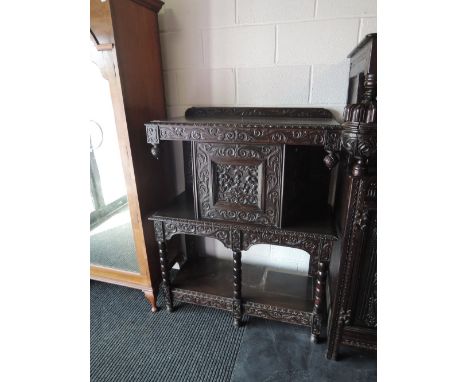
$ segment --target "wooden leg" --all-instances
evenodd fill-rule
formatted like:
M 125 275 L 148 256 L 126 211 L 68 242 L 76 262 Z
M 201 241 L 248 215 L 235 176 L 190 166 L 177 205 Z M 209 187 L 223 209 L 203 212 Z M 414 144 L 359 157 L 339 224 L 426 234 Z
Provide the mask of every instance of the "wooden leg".
M 241 257 L 241 251 L 233 251 L 233 279 L 234 291 L 233 295 L 234 295 L 233 305 L 234 325 L 238 327 L 241 323 L 242 315 L 242 294 L 241 290 L 242 282 Z
M 166 308 L 169 312 L 173 312 L 173 303 L 171 289 L 170 274 L 170 270 L 167 265 L 167 252 L 166 245 L 165 241 L 158 241 L 160 261 L 161 267 L 161 272 L 163 283 L 163 291 L 165 295 L 166 301 Z
M 144 295 L 148 302 L 150 303 L 152 312 L 156 312 L 157 310 L 157 299 L 155 295 L 154 294 L 152 289 L 147 289 L 149 290 L 143 290 Z
M 326 279 L 327 268 L 328 264 L 324 262 L 319 262 L 316 276 L 314 295 L 314 305 L 312 313 L 312 328 L 311 341 L 314 343 L 318 343 L 321 332 L 323 316 L 324 307 L 324 303 Z

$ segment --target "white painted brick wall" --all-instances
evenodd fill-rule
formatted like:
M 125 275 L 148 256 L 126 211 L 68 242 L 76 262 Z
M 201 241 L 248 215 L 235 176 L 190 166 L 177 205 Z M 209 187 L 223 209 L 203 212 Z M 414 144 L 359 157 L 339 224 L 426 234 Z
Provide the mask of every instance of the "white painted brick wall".
M 182 116 L 186 108 L 195 105 L 216 105 L 325 107 L 332 111 L 335 118 L 339 121 L 346 101 L 349 64 L 346 56 L 365 35 L 376 31 L 376 0 L 166 0 L 159 16 L 159 22 L 168 117 Z M 252 246 L 243 256 L 244 261 L 264 264 L 274 268 L 279 266 L 293 272 L 306 273 L 308 266 L 308 255 L 301 250 L 265 245 Z M 204 250 L 211 255 L 230 257 L 231 253 L 217 241 L 207 241 Z
M 314 17 L 315 5 L 315 0 L 290 0 L 286 1 L 282 0 L 237 0 L 237 23 L 242 24 L 269 23 L 269 22 L 288 21 L 311 19 Z
M 310 86 L 310 66 L 271 66 L 273 67 L 241 68 L 237 68 L 237 83 L 238 105 L 264 105 L 268 106 L 283 105 L 308 105 Z
M 260 26 L 241 26 L 229 28 L 211 29 L 203 31 L 204 64 L 209 67 L 221 67 L 254 66 L 274 64 L 275 52 L 275 25 L 262 25 Z

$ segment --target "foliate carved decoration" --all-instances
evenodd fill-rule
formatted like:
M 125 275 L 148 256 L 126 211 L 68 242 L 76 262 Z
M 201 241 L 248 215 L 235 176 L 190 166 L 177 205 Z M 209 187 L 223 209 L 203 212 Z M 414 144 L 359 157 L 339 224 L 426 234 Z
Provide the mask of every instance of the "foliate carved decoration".
M 239 229 L 235 229 L 235 227 L 231 232 L 231 242 L 232 250 L 235 251 L 241 251 L 242 247 L 242 233 Z
M 333 246 L 333 242 L 332 240 L 328 240 L 322 239 L 320 245 L 321 245 L 320 252 L 319 261 L 328 263 L 330 260 Z
M 243 251 L 249 249 L 252 245 L 259 244 L 270 244 L 298 248 L 305 251 L 318 260 L 320 251 L 320 261 L 329 262 L 332 246 L 337 237 L 333 235 L 290 231 L 259 226 L 255 227 L 244 225 L 229 224 L 218 222 L 212 222 L 200 220 L 192 220 L 160 217 L 155 220 L 155 229 L 157 237 L 164 237 L 168 240 L 177 234 L 187 234 L 203 236 L 215 238 L 223 243 L 226 248 L 230 249 Z
M 231 242 L 230 227 L 225 225 L 212 222 L 181 220 L 171 219 L 167 219 L 159 221 L 155 221 L 155 226 L 162 227 L 164 227 L 165 238 L 168 240 L 177 234 L 188 234 L 205 236 L 215 238 L 224 244 L 227 248 L 231 248 Z M 158 228 L 156 230 L 156 235 L 158 235 Z
M 229 145 L 221 144 L 201 143 L 196 145 L 195 155 L 196 169 L 196 189 L 200 214 L 203 218 L 250 222 L 267 225 L 277 225 L 280 219 L 281 185 L 281 174 L 283 159 L 283 151 L 279 145 Z
M 375 201 L 377 198 L 377 182 L 376 180 L 372 180 L 368 182 L 366 198 L 369 201 Z
M 248 315 L 290 323 L 304 326 L 308 326 L 311 324 L 311 320 L 312 314 L 309 312 L 300 311 L 284 308 L 264 304 L 248 302 L 244 306 L 244 313 Z
M 215 164 L 216 182 L 216 193 L 214 197 L 216 201 L 226 202 L 233 204 L 250 205 L 257 206 L 259 202 L 258 168 L 257 166 L 222 164 Z
M 372 283 L 372 291 L 368 299 L 367 306 L 367 311 L 365 316 L 364 321 L 369 327 L 377 327 L 377 273 L 375 273 L 374 276 Z
M 243 250 L 246 250 L 255 244 L 269 244 L 292 247 L 302 249 L 311 255 L 317 257 L 318 252 L 317 250 L 320 243 L 320 235 L 281 230 L 249 229 L 244 231 L 243 242 Z
M 199 292 L 184 290 L 175 288 L 173 291 L 173 299 L 179 301 L 194 304 L 201 305 L 224 310 L 232 311 L 232 299 L 230 298 L 222 297 Z
M 158 241 L 162 241 L 165 239 L 164 230 L 164 225 L 162 221 L 154 221 L 155 234 L 157 242 Z
M 345 309 L 341 309 L 339 315 L 339 321 L 345 325 L 350 325 L 351 323 L 351 315 L 352 313 L 350 309 L 346 310 Z
M 304 145 L 314 145 L 323 146 L 325 143 L 325 134 L 328 129 L 339 129 L 338 125 L 334 126 L 329 124 L 321 125 L 304 125 L 302 124 L 285 126 L 280 124 L 248 123 L 249 122 L 237 123 L 195 122 L 180 123 L 160 121 L 159 128 L 159 139 L 164 140 L 184 140 L 212 142 L 235 143 L 291 144 Z
M 341 146 L 341 140 L 340 142 L 341 135 L 341 131 L 327 131 L 325 135 L 325 139 L 324 148 L 325 150 L 330 151 L 336 152 L 340 150 Z
M 160 153 L 160 149 L 159 142 L 160 144 L 159 131 L 159 127 L 157 124 L 147 123 L 149 124 L 145 124 L 146 128 L 147 139 L 147 143 L 152 144 L 151 153 L 156 159 L 159 159 Z
M 159 136 L 158 125 L 156 124 L 149 123 L 144 125 L 146 126 L 147 143 L 154 145 L 155 144 L 159 144 Z
M 377 345 L 375 344 L 365 342 L 354 340 L 344 338 L 343 340 L 342 338 L 342 343 L 345 345 L 361 348 L 369 350 L 373 350 L 373 351 L 377 350 Z
M 368 221 L 369 217 L 369 212 L 366 208 L 365 210 L 359 210 L 356 212 L 355 219 L 355 223 L 354 223 L 357 228 L 364 231 L 367 226 Z
M 342 146 L 356 161 L 352 173 L 355 177 L 363 174 L 368 158 L 375 156 L 377 152 L 377 114 L 376 91 L 376 79 L 374 74 L 366 74 L 364 85 L 365 90 L 363 99 L 360 103 L 347 105 L 343 113 L 344 118 L 343 129 L 341 137 Z

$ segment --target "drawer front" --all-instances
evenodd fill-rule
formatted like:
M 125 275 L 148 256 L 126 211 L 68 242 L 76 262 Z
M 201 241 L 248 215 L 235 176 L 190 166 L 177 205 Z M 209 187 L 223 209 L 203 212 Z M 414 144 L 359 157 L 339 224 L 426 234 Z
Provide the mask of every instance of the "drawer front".
M 240 222 L 246 222 L 279 227 L 281 218 L 283 156 L 283 147 L 279 145 L 247 145 L 204 143 L 194 143 L 193 151 L 195 180 L 194 189 L 197 200 L 198 212 L 199 217 L 204 218 Z

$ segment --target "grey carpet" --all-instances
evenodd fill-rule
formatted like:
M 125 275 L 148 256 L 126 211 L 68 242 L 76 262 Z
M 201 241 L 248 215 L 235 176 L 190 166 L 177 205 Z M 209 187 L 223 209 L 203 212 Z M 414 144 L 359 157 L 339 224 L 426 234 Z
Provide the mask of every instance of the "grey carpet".
M 130 222 L 129 210 L 127 206 L 93 230 L 90 239 L 90 258 L 91 264 L 98 265 L 135 272 L 139 272 L 132 230 Z M 101 226 L 106 228 L 98 233 L 96 233 Z M 119 223 L 114 225 L 114 222 Z
M 229 381 L 232 373 L 245 327 L 236 329 L 233 325 L 232 315 L 223 311 L 186 304 L 175 304 L 176 311 L 169 313 L 163 309 L 153 314 L 141 291 L 92 281 L 91 288 L 91 381 Z M 157 305 L 162 305 L 164 299 L 160 297 Z
M 214 381 L 249 382 L 329 382 L 375 382 L 377 372 L 375 355 L 342 349 L 340 361 L 328 361 L 325 357 L 326 343 L 315 345 L 309 341 L 310 332 L 308 328 L 250 317 L 246 325 L 238 329 L 233 327 L 231 313 L 187 304 L 176 304 L 177 310 L 171 314 L 163 309 L 153 314 L 141 291 L 123 287 L 92 281 L 91 286 L 91 381 L 153 381 L 182 382 Z M 159 297 L 158 305 L 163 306 L 163 298 Z

